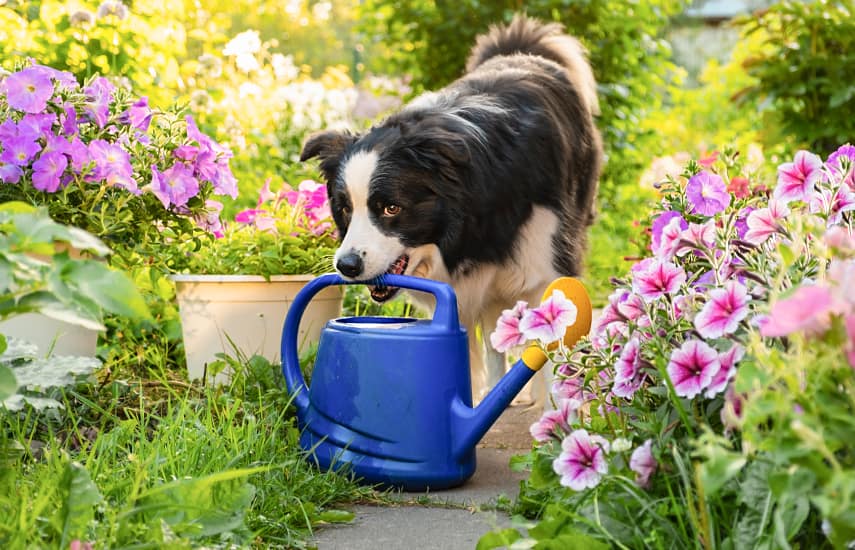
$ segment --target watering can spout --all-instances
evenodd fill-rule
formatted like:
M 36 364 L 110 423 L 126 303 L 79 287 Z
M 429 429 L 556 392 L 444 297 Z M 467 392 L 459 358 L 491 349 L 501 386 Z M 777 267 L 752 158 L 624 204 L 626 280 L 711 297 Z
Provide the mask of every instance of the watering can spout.
M 548 360 L 547 355 L 536 345 L 532 345 L 525 349 L 521 357 L 490 392 L 485 397 L 477 407 L 470 407 L 457 397 L 452 403 L 452 411 L 457 429 L 453 450 L 455 457 L 460 458 L 472 452 L 475 446 L 525 385 Z M 570 348 L 582 337 L 589 333 L 592 322 L 592 306 L 588 295 L 584 287 L 578 280 L 568 277 L 563 277 L 552 282 L 543 295 L 543 300 L 550 298 L 555 290 L 559 290 L 577 307 L 577 319 L 566 330 L 563 340 L 565 347 Z M 549 349 L 557 347 L 558 342 L 554 342 Z

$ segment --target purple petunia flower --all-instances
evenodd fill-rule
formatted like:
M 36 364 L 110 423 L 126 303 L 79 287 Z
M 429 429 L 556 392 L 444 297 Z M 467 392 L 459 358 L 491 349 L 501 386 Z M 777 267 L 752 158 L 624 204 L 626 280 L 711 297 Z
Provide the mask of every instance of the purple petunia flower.
M 4 163 L 0 160 L 0 181 L 9 184 L 13 184 L 18 183 L 23 175 L 23 171 L 18 165 Z
M 57 82 L 61 88 L 69 90 L 75 90 L 79 89 L 79 85 L 76 79 L 72 73 L 68 71 L 61 71 L 51 67 L 37 64 L 32 66 L 32 70 L 45 76 Z
M 652 453 L 652 439 L 647 439 L 644 444 L 636 448 L 631 455 L 630 460 L 630 469 L 636 473 L 636 483 L 641 487 L 646 489 L 649 485 L 650 479 L 657 469 L 658 464 Z
M 79 131 L 77 111 L 73 105 L 67 102 L 63 107 L 64 114 L 62 115 L 61 120 L 62 127 L 64 135 L 71 136 L 76 135 Z
M 99 128 L 103 128 L 106 124 L 110 115 L 109 108 L 114 98 L 115 86 L 109 80 L 104 77 L 96 77 L 92 83 L 84 88 L 84 92 L 87 97 L 85 109 L 86 114 L 96 123 Z
M 0 162 L 3 162 L 20 166 L 26 166 L 42 148 L 37 142 L 27 137 L 15 137 L 2 142 L 3 151 L 0 155 Z
M 705 397 L 712 398 L 724 391 L 728 383 L 736 375 L 736 365 L 744 356 L 745 350 L 742 345 L 735 343 L 728 351 L 719 355 L 720 368 L 717 374 L 714 376 L 706 390 Z
M 132 167 L 129 153 L 119 145 L 100 139 L 91 141 L 88 147 L 89 156 L 95 165 L 93 173 L 87 177 L 87 181 L 106 181 L 109 185 L 123 188 L 138 194 L 137 184 L 132 175 Z
M 546 411 L 537 422 L 533 423 L 529 429 L 530 433 L 535 440 L 541 442 L 545 442 L 551 439 L 561 440 L 562 435 L 570 433 L 572 424 L 577 418 L 577 411 L 582 406 L 581 402 L 575 399 L 563 399 L 558 404 L 558 408 L 555 410 Z
M 145 133 L 148 129 L 154 113 L 149 106 L 147 97 L 142 97 L 133 103 L 127 111 L 122 114 L 120 120 L 124 123 L 129 124 L 133 127 Z
M 807 202 L 817 182 L 821 180 L 823 163 L 819 156 L 804 150 L 800 150 L 796 154 L 793 162 L 783 163 L 778 168 L 778 182 L 772 197 L 788 203 L 795 200 Z
M 56 151 L 44 153 L 33 164 L 32 184 L 35 189 L 50 193 L 54 193 L 60 188 L 61 182 L 61 178 L 68 164 L 67 158 L 63 153 Z
M 717 338 L 735 332 L 741 321 L 748 316 L 748 304 L 750 300 L 746 287 L 737 281 L 732 280 L 726 282 L 724 288 L 713 289 L 709 292 L 707 302 L 695 318 L 694 325 L 700 335 L 705 338 Z
M 551 296 L 535 308 L 525 310 L 519 322 L 519 329 L 529 341 L 537 339 L 545 345 L 562 339 L 568 327 L 576 322 L 578 310 L 575 304 L 565 296 L 561 290 L 555 289 Z
M 54 92 L 53 80 L 41 70 L 35 67 L 29 67 L 8 76 L 0 84 L 0 90 L 5 94 L 8 105 L 13 108 L 28 113 L 38 113 L 44 111 Z
M 645 301 L 650 302 L 668 294 L 674 294 L 686 280 L 686 274 L 682 267 L 669 262 L 654 261 L 645 268 L 633 274 L 633 291 L 642 297 Z
M 693 398 L 709 386 L 713 378 L 721 368 L 718 352 L 703 341 L 694 339 L 687 341 L 679 348 L 672 351 L 666 370 L 674 387 L 676 395 L 689 398 Z
M 152 167 L 152 173 L 151 190 L 162 203 L 166 209 L 171 205 L 178 206 L 184 206 L 188 201 L 199 193 L 199 184 L 189 168 L 179 162 L 171 167 L 163 172 L 159 172 L 156 167 Z
M 497 351 L 503 353 L 514 347 L 525 343 L 527 339 L 520 329 L 519 324 L 524 312 L 527 308 L 527 303 L 519 300 L 513 308 L 504 310 L 497 321 L 496 329 L 491 333 L 489 338 L 492 346 Z
M 702 171 L 691 177 L 686 187 L 686 195 L 691 206 L 691 212 L 699 215 L 712 216 L 724 210 L 730 205 L 731 197 L 722 178 L 716 174 L 705 171 Z
M 608 464 L 605 456 L 608 451 L 608 442 L 602 437 L 595 435 L 590 435 L 584 428 L 574 431 L 562 441 L 562 453 L 553 462 L 553 469 L 560 477 L 560 484 L 577 491 L 595 487 L 608 470 Z
M 223 208 L 223 204 L 219 201 L 208 199 L 205 203 L 206 208 L 205 212 L 194 216 L 194 220 L 198 227 L 211 233 L 218 239 L 223 237 L 224 233 L 220 214 Z

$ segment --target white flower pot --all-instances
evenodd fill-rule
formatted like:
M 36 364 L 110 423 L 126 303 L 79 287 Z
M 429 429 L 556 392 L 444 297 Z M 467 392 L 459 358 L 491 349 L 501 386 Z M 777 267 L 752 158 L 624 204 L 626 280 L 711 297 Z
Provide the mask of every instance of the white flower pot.
M 257 353 L 278 366 L 280 362 L 281 333 L 287 311 L 295 296 L 306 283 L 315 277 L 311 275 L 288 275 L 272 276 L 269 282 L 260 276 L 236 275 L 171 275 L 170 279 L 175 282 L 189 377 L 191 380 L 206 377 L 206 365 L 217 359 L 215 354 L 222 353 L 235 357 L 236 349 L 247 358 Z M 326 287 L 312 299 L 302 318 L 298 336 L 301 350 L 318 341 L 320 333 L 327 320 L 340 316 L 343 297 L 343 286 Z M 222 372 L 212 379 L 215 384 L 229 382 L 230 372 Z
M 0 323 L 0 332 L 6 336 L 24 340 L 37 346 L 39 351 L 39 355 L 43 357 L 50 353 L 55 356 L 83 356 L 94 357 L 96 352 L 98 331 L 50 318 L 39 313 L 27 313 L 18 315 Z

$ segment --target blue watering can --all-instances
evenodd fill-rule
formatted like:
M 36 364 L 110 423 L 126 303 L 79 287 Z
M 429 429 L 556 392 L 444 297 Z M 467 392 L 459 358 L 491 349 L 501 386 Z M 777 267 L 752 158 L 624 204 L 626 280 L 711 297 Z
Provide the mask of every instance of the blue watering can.
M 475 445 L 547 358 L 535 345 L 527 349 L 519 360 L 477 407 L 473 408 L 466 331 L 459 323 L 456 297 L 450 285 L 416 277 L 388 274 L 371 283 L 427 292 L 436 296 L 436 306 L 432 320 L 397 317 L 346 317 L 328 321 L 321 334 L 310 387 L 308 391 L 298 363 L 297 334 L 301 316 L 313 296 L 329 285 L 354 284 L 332 273 L 312 279 L 298 294 L 289 309 L 283 329 L 281 354 L 288 391 L 292 392 L 302 433 L 300 443 L 322 469 L 346 467 L 365 482 L 397 487 L 410 491 L 437 490 L 461 485 L 476 471 Z M 577 322 L 566 331 L 565 342 L 571 345 L 591 328 L 591 303 L 582 285 L 574 279 L 562 278 L 550 285 L 545 297 L 558 287 L 578 308 Z

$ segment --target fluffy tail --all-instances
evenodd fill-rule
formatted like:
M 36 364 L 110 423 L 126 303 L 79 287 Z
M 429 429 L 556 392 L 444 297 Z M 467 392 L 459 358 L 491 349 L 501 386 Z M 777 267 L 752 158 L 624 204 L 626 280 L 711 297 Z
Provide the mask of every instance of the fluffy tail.
M 587 60 L 586 51 L 577 39 L 565 34 L 563 27 L 558 23 L 547 24 L 518 13 L 508 25 L 493 25 L 486 34 L 479 36 L 467 62 L 466 71 L 470 72 L 491 58 L 498 56 L 520 54 L 536 55 L 558 63 L 567 69 L 569 77 L 592 114 L 599 114 L 599 108 L 596 92 L 596 85 L 592 70 Z

